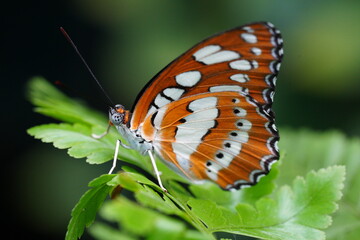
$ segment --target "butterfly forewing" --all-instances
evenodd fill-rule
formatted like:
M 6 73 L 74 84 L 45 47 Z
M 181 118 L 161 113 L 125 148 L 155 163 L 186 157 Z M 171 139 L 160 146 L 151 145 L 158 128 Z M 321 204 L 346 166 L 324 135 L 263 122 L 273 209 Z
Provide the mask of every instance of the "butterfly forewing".
M 163 69 L 143 90 L 135 106 L 130 125 L 130 129 L 141 135 L 146 141 L 151 142 L 156 153 L 172 167 L 192 180 L 212 180 L 225 189 L 236 188 L 255 184 L 261 176 L 267 174 L 272 163 L 278 159 L 279 155 L 277 147 L 278 135 L 274 122 L 274 115 L 271 109 L 273 98 L 276 78 L 282 57 L 282 41 L 279 31 L 275 29 L 271 23 L 255 23 L 227 31 L 209 38 L 198 44 Z
M 131 129 L 136 130 L 146 117 L 154 112 L 159 108 L 173 101 L 189 96 L 201 93 L 231 90 L 250 94 L 254 100 L 263 105 L 264 108 L 270 109 L 273 99 L 276 77 L 282 57 L 282 40 L 279 31 L 273 27 L 272 23 L 255 23 L 248 25 L 239 27 L 211 37 L 203 41 L 178 58 L 161 71 L 143 90 L 138 96 L 138 100 L 133 110 L 133 116 L 131 122 Z

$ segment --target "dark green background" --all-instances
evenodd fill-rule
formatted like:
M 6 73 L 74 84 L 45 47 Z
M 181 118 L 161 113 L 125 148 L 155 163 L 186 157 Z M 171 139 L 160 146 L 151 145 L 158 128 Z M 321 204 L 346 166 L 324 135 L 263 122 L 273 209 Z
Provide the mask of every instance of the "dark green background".
M 106 104 L 103 96 L 95 85 L 79 59 L 58 30 L 61 25 L 66 28 L 113 100 L 130 108 L 137 94 L 150 78 L 176 57 L 207 36 L 243 24 L 256 21 L 272 21 L 283 33 L 285 57 L 280 72 L 274 106 L 279 127 L 306 128 L 317 130 L 337 129 L 351 136 L 360 136 L 360 1 L 321 0 L 313 1 L 262 0 L 258 1 L 228 0 L 215 1 L 205 0 L 151 0 L 103 0 L 93 1 L 77 0 L 73 1 L 38 1 L 8 2 L 2 5 L 0 45 L 1 62 L 0 66 L 2 115 L 1 116 L 3 157 L 2 162 L 4 220 L 10 225 L 5 229 L 17 239 L 63 239 L 71 209 L 86 189 L 87 182 L 108 170 L 109 166 L 90 166 L 81 159 L 76 160 L 67 157 L 65 150 L 56 150 L 49 144 L 44 144 L 27 136 L 25 130 L 32 126 L 53 121 L 32 112 L 32 106 L 23 98 L 27 80 L 35 75 L 41 75 L 53 82 L 60 80 L 72 89 L 71 94 L 106 114 Z

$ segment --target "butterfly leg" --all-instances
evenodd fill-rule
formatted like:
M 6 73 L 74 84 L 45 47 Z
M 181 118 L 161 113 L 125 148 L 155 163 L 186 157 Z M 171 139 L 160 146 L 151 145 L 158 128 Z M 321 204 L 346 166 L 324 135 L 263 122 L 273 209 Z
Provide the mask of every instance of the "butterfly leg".
M 147 151 L 150 157 L 151 161 L 152 164 L 157 178 L 160 188 L 165 192 L 168 192 L 167 189 L 164 188 L 162 184 L 162 182 L 160 176 L 161 173 L 158 170 L 156 164 L 155 159 L 151 150 L 149 150 Z
M 118 139 L 116 142 L 116 146 L 114 155 L 113 162 L 112 166 L 108 174 L 111 174 L 115 168 L 116 166 L 118 154 L 120 145 L 125 148 L 127 149 L 131 149 L 131 147 L 121 142 L 122 141 Z
M 105 132 L 99 135 L 92 133 L 94 134 L 91 134 L 92 137 L 96 139 L 100 139 L 108 134 L 111 126 L 111 124 L 109 124 Z

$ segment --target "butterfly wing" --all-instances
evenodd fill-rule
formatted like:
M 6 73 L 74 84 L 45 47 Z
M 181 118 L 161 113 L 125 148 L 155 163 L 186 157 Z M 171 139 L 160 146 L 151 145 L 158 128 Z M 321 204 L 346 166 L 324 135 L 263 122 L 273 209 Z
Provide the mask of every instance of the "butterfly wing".
M 161 157 L 189 178 L 195 181 L 204 180 L 210 180 L 215 182 L 225 189 L 236 188 L 255 184 L 261 176 L 267 174 L 272 163 L 278 159 L 278 150 L 276 145 L 278 140 L 277 134 L 273 120 L 251 96 L 235 92 L 225 92 L 205 93 L 184 98 L 166 105 L 145 119 L 142 128 L 142 136 L 146 139 L 151 139 L 155 150 Z
M 134 108 L 130 126 L 131 130 L 136 130 L 147 116 L 154 113 L 158 109 L 163 106 L 179 99 L 201 93 L 220 91 L 226 91 L 230 89 L 236 89 L 240 92 L 248 93 L 256 101 L 263 106 L 264 109 L 272 115 L 271 107 L 273 98 L 276 80 L 276 76 L 279 70 L 281 61 L 283 54 L 283 44 L 280 32 L 270 23 L 262 22 L 243 26 L 218 34 L 207 39 L 196 45 L 171 63 L 150 81 L 139 94 Z
M 138 97 L 130 123 L 130 130 L 134 131 L 147 141 L 152 143 L 157 154 L 161 156 L 165 161 L 188 177 L 193 180 L 212 180 L 227 189 L 251 185 L 255 184 L 259 178 L 268 172 L 272 163 L 279 159 L 277 144 L 279 138 L 274 122 L 274 115 L 271 109 L 277 75 L 283 54 L 281 33 L 270 23 L 255 23 L 233 29 L 209 38 L 198 44 L 171 63 L 148 83 Z

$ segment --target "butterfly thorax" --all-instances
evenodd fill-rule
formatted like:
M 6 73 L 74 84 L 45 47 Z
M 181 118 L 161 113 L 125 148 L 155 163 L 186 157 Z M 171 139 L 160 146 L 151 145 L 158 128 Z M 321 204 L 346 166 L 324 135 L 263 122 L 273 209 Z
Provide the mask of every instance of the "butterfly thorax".
M 125 110 L 124 106 L 118 104 L 114 106 L 116 107 L 110 107 L 109 112 L 109 118 L 111 122 L 116 128 L 121 135 L 122 136 L 126 139 L 131 148 L 136 150 L 145 155 L 147 151 L 153 148 L 153 145 L 149 142 L 142 138 L 140 134 L 137 133 L 137 131 L 131 131 L 129 127 L 130 119 L 131 115 L 130 111 L 126 110 Z

